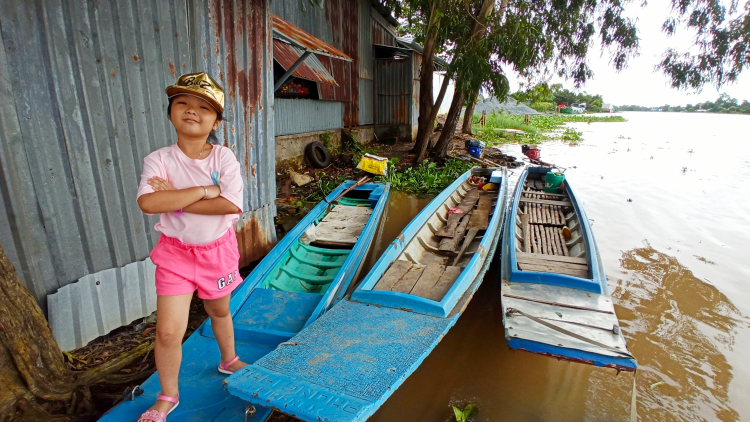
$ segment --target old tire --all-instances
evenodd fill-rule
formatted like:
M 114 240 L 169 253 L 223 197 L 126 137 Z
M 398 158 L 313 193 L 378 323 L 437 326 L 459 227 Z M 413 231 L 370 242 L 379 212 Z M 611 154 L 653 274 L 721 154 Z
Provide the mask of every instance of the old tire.
M 331 162 L 331 155 L 323 144 L 319 142 L 315 141 L 307 145 L 305 149 L 305 155 L 312 165 L 317 168 L 324 168 L 328 166 Z

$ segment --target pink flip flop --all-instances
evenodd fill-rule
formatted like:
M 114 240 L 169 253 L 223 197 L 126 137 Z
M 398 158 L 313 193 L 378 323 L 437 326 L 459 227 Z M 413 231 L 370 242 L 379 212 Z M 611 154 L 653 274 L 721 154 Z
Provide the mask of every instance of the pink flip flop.
M 148 421 L 159 422 L 165 422 L 168 414 L 175 410 L 179 404 L 179 397 L 172 397 L 160 394 L 157 397 L 157 401 L 160 400 L 170 402 L 175 404 L 170 410 L 166 412 L 161 412 L 154 409 L 148 410 L 141 415 L 137 422 L 144 422 Z
M 239 355 L 234 357 L 234 358 L 229 361 L 225 363 L 220 363 L 218 367 L 218 371 L 221 373 L 230 375 L 234 373 L 234 371 L 229 370 L 229 367 L 240 359 Z

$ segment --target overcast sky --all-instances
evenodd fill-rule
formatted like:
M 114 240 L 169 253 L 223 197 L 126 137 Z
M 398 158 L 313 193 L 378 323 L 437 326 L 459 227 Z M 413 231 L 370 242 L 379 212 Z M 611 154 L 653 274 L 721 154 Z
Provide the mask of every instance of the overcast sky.
M 628 105 L 635 104 L 644 106 L 679 105 L 693 104 L 705 101 L 715 101 L 722 91 L 739 100 L 750 100 L 750 69 L 746 70 L 735 84 L 726 85 L 718 90 L 712 86 L 705 86 L 701 93 L 679 91 L 669 87 L 668 78 L 663 74 L 653 70 L 666 48 L 674 47 L 683 52 L 692 44 L 692 36 L 682 29 L 675 36 L 667 37 L 660 29 L 665 18 L 670 13 L 669 2 L 665 0 L 651 0 L 647 7 L 641 7 L 639 0 L 633 3 L 627 6 L 628 15 L 638 19 L 637 24 L 640 40 L 640 56 L 630 60 L 626 69 L 618 73 L 608 64 L 609 56 L 606 51 L 601 55 L 602 50 L 597 45 L 589 56 L 590 62 L 594 75 L 580 90 L 590 93 L 603 95 L 604 102 L 616 105 Z M 573 89 L 573 82 L 554 79 L 550 83 L 562 82 L 565 88 Z M 518 79 L 511 78 L 511 93 L 518 89 Z

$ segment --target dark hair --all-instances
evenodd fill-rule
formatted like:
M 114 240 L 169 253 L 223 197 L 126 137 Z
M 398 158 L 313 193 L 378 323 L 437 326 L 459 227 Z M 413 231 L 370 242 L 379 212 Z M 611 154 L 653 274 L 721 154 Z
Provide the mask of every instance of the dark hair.
M 174 99 L 178 96 L 174 96 L 168 99 L 167 116 L 171 121 L 171 110 Z M 223 119 L 223 115 L 216 110 L 214 109 L 216 111 L 217 115 L 217 121 L 222 121 Z

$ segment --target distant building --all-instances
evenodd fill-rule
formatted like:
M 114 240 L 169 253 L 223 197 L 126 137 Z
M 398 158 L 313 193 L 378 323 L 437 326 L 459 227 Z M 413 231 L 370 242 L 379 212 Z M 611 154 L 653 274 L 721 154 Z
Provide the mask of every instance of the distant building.
M 608 103 L 604 103 L 602 106 L 601 111 L 604 112 L 612 113 L 616 110 L 614 110 L 614 105 Z

